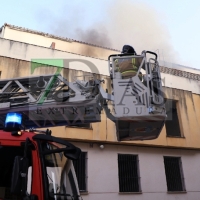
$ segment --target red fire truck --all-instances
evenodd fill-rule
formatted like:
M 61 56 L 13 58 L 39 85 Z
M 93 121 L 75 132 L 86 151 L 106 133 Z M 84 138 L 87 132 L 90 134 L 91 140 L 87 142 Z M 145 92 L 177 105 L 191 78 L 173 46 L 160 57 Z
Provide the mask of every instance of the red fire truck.
M 31 131 L 21 131 L 18 127 L 21 115 L 17 113 L 8 113 L 4 131 L 0 130 L 0 159 L 1 157 L 0 166 L 0 199 L 6 200 L 19 199 L 36 200 L 49 199 L 47 200 L 53 199 L 57 200 L 62 199 L 81 199 L 79 192 L 78 185 L 72 162 L 72 160 L 78 159 L 81 152 L 81 150 L 72 144 L 64 140 L 51 136 L 51 132 L 48 128 L 46 131 L 29 130 Z M 38 131 L 38 135 L 34 133 Z
M 72 160 L 78 159 L 81 152 L 81 150 L 70 143 L 50 135 L 50 131 L 39 131 L 37 135 L 31 129 L 30 133 L 26 131 L 14 130 L 13 127 L 11 131 L 0 131 L 0 156 L 1 160 L 0 165 L 0 199 L 76 199 L 80 199 L 79 191 L 75 173 L 72 162 Z M 13 114 L 17 113 L 10 113 Z

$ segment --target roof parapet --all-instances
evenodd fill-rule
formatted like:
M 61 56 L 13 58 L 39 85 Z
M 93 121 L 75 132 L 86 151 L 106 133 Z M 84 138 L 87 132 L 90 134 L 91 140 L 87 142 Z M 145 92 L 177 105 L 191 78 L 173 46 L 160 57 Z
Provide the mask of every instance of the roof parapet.
M 38 31 L 37 31 L 30 29 L 17 26 L 5 23 L 2 27 L 6 27 L 6 26 L 12 29 L 21 31 L 30 33 L 44 36 L 45 37 L 53 38 L 56 39 L 68 42 L 75 42 L 80 43 L 91 46 L 95 46 L 94 47 L 106 49 L 118 52 L 120 52 L 120 50 L 118 50 L 110 48 L 97 45 L 85 42 L 72 39 L 65 37 L 67 38 L 59 36 L 58 36 L 51 34 Z

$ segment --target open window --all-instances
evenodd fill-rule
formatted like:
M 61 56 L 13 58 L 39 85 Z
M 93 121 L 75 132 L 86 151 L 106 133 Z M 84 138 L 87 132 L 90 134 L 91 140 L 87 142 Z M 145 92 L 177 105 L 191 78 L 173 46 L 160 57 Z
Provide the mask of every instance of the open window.
M 182 137 L 180 129 L 179 119 L 178 117 L 177 106 L 178 102 L 175 100 L 170 99 L 166 99 L 166 103 L 165 104 L 166 108 L 167 118 L 165 122 L 166 132 L 167 136 L 170 137 Z

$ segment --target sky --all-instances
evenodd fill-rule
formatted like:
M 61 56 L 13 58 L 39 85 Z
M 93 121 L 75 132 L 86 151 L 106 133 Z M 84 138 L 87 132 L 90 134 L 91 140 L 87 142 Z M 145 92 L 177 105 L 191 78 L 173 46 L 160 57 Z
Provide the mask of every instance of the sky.
M 200 0 L 194 0 L 140 0 L 75 0 L 71 1 L 61 0 L 36 0 L 32 1 L 22 0 L 1 0 L 0 27 L 5 23 L 48 33 L 77 40 L 83 41 L 120 50 L 124 44 L 131 44 L 139 55 L 142 50 L 149 50 L 157 52 L 160 60 L 171 62 L 190 67 L 200 69 L 199 60 L 200 30 Z

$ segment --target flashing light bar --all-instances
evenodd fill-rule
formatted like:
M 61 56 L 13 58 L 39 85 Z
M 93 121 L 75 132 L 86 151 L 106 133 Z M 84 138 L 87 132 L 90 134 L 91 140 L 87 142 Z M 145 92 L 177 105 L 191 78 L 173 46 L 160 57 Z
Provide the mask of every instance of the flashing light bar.
M 3 130 L 10 131 L 15 131 L 20 130 L 20 129 L 22 122 L 22 114 L 18 113 L 10 112 L 12 113 L 7 113 L 5 123 L 5 129 Z

